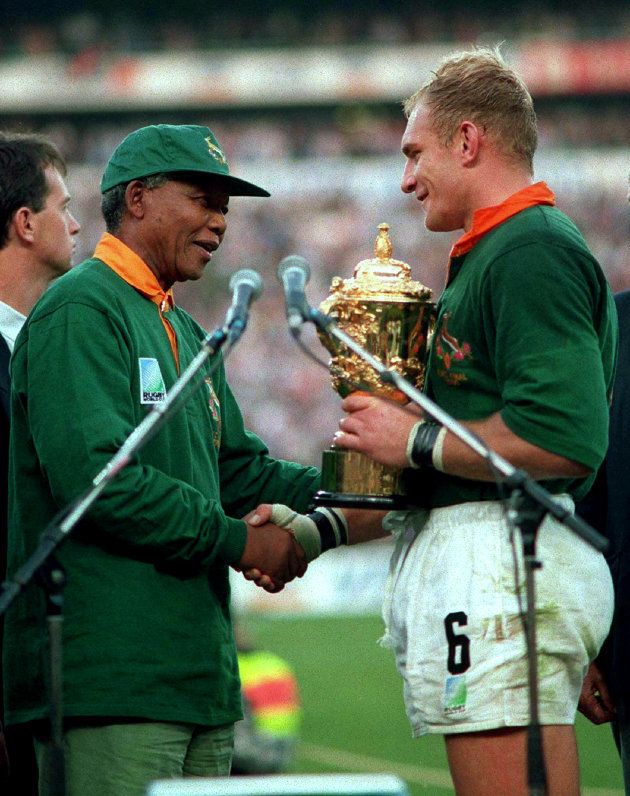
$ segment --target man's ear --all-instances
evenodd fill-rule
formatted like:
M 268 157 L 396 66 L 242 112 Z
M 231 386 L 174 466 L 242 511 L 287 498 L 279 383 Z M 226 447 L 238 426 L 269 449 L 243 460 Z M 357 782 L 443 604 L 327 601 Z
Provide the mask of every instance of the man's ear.
M 35 213 L 31 208 L 24 206 L 19 208 L 14 214 L 9 225 L 9 237 L 12 233 L 19 241 L 26 243 L 33 243 L 35 235 Z
M 471 121 L 465 120 L 460 124 L 459 131 L 459 150 L 462 163 L 465 167 L 475 165 L 478 159 L 482 143 L 485 133 L 478 125 Z
M 127 210 L 134 218 L 139 219 L 143 218 L 146 212 L 145 201 L 147 190 L 144 183 L 140 180 L 133 180 L 126 185 L 125 196 L 125 202 Z

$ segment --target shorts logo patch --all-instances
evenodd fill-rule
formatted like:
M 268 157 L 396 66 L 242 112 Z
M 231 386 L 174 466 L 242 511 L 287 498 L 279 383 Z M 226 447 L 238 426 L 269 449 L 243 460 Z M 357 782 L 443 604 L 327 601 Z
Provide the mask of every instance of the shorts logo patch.
M 451 675 L 446 678 L 445 682 L 443 706 L 445 715 L 452 715 L 466 713 L 467 690 L 466 677 L 463 675 Z
M 139 357 L 140 387 L 140 404 L 152 404 L 164 401 L 166 396 L 166 390 L 165 385 L 157 359 L 146 357 Z

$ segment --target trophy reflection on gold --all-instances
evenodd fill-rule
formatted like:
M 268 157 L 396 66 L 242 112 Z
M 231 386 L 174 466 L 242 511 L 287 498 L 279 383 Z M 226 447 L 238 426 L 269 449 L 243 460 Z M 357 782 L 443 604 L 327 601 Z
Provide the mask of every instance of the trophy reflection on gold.
M 387 223 L 379 224 L 374 250 L 375 258 L 361 261 L 355 268 L 353 277 L 345 280 L 334 276 L 330 295 L 320 306 L 321 311 L 335 320 L 337 326 L 389 369 L 396 371 L 416 387 L 421 389 L 424 377 L 428 338 L 434 315 L 431 290 L 411 278 L 411 268 L 407 263 L 392 259 L 392 246 Z M 333 447 L 323 453 L 321 490 L 315 497 L 315 504 L 322 505 L 389 508 L 401 507 L 407 504 L 402 472 L 373 461 L 361 453 Z M 392 386 L 384 384 L 372 367 L 338 340 L 319 331 L 320 339 L 332 356 L 329 366 L 334 389 L 343 397 L 359 389 L 404 403 L 407 399 Z

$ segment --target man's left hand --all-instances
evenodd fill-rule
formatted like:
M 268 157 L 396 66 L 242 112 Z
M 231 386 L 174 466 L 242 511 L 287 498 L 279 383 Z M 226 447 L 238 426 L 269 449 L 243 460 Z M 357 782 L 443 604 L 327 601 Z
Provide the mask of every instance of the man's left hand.
M 341 408 L 349 414 L 339 422 L 339 430 L 334 437 L 333 444 L 338 447 L 361 452 L 378 462 L 396 468 L 403 468 L 409 466 L 406 451 L 410 430 L 421 417 L 419 408 L 403 408 L 388 400 L 372 395 L 354 393 L 343 400 Z

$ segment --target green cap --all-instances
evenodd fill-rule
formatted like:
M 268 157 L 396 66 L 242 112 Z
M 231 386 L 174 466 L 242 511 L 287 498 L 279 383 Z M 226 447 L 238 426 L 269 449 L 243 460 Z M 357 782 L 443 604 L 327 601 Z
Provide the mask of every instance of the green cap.
M 128 135 L 114 151 L 105 169 L 101 182 L 102 193 L 118 185 L 155 174 L 177 172 L 198 172 L 218 177 L 230 195 L 269 197 L 269 192 L 249 182 L 230 175 L 227 160 L 213 133 L 206 126 L 157 124 L 141 128 Z

